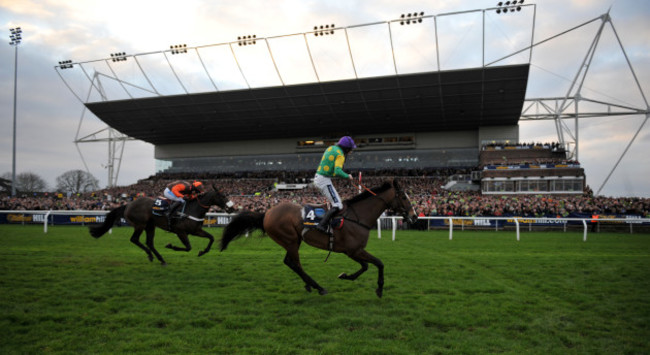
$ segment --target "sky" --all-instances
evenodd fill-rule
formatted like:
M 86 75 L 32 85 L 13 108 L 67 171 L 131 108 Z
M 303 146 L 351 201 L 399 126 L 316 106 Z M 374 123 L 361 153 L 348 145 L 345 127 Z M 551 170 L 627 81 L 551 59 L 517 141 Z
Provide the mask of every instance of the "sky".
M 10 173 L 12 168 L 14 68 L 15 48 L 9 45 L 10 28 L 21 26 L 24 38 L 18 50 L 16 173 L 31 172 L 41 176 L 53 189 L 57 177 L 69 170 L 88 168 L 104 188 L 108 182 L 108 143 L 74 143 L 75 136 L 106 126 L 89 112 L 65 84 L 54 68 L 60 60 L 89 61 L 108 57 L 109 53 L 123 51 L 132 54 L 163 50 L 176 43 L 199 46 L 233 41 L 237 36 L 254 33 L 263 38 L 310 31 L 316 23 L 331 23 L 344 27 L 397 19 L 401 13 L 421 11 L 428 15 L 495 7 L 498 1 L 344 0 L 220 0 L 212 1 L 122 0 L 104 1 L 82 0 L 0 0 L 0 24 L 6 40 L 0 48 L 0 174 Z M 539 0 L 535 3 L 535 28 L 527 36 L 537 42 L 562 34 L 533 48 L 527 98 L 564 97 L 577 74 L 600 25 L 600 20 L 573 31 L 569 30 L 609 12 L 615 32 L 607 24 L 580 92 L 582 96 L 647 110 L 643 94 L 650 97 L 650 2 L 642 0 Z M 600 195 L 650 197 L 650 122 L 641 128 L 645 115 L 582 118 L 578 123 L 579 160 L 585 170 L 588 185 L 596 192 L 602 187 Z M 154 147 L 142 141 L 130 141 L 125 144 L 117 185 L 130 185 L 155 173 Z M 520 142 L 556 142 L 558 138 L 554 121 L 520 121 Z M 504 40 L 522 42 L 508 30 L 500 36 L 487 38 L 489 48 L 498 48 Z M 461 65 L 463 61 L 453 59 L 467 57 L 460 46 L 445 52 L 450 56 L 445 65 Z M 614 33 L 621 41 L 644 94 L 639 90 Z M 450 29 L 461 28 L 461 21 L 448 25 Z M 565 123 L 575 133 L 573 120 Z M 449 35 L 443 40 L 454 42 L 454 36 Z M 615 171 L 606 179 L 623 154 Z M 367 38 L 380 35 L 369 31 Z M 473 31 L 464 36 L 475 36 Z

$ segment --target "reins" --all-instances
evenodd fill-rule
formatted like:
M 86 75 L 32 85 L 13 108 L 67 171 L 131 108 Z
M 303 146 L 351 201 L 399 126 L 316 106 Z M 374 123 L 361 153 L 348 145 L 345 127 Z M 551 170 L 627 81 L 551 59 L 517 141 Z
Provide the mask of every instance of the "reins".
M 361 179 L 359 177 L 358 185 L 373 196 L 379 198 L 384 204 L 388 209 L 390 205 L 390 204 L 380 196 L 379 196 L 373 191 L 361 183 Z M 370 230 L 372 228 L 367 226 L 366 226 L 358 221 L 352 220 L 349 221 L 354 222 Z M 393 187 L 395 189 L 396 197 L 400 192 L 400 190 L 394 186 Z M 413 210 L 415 214 L 417 214 L 414 207 L 410 206 Z M 356 216 L 356 211 L 352 210 L 355 214 Z M 407 197 L 408 199 L 408 194 Z
M 212 206 L 208 205 L 204 205 L 201 203 L 201 199 L 202 195 L 201 197 L 197 197 L 196 199 L 199 206 L 203 208 L 208 209 Z M 208 195 L 207 194 L 207 193 L 203 195 L 204 196 Z
M 355 214 L 356 219 L 351 219 L 346 216 L 347 213 L 345 211 L 343 217 L 347 220 L 351 222 L 355 223 L 371 231 L 372 227 L 365 224 L 360 221 L 357 212 L 354 210 L 352 205 L 348 205 L 347 211 L 348 210 Z M 380 199 L 388 209 L 390 205 L 386 200 L 370 189 L 361 183 L 360 178 L 358 182 L 358 183 L 360 187 L 361 187 L 365 190 L 373 196 L 371 197 L 376 197 Z
M 375 193 L 370 189 L 361 183 L 361 181 L 358 182 L 359 186 L 360 186 L 365 190 L 367 191 L 374 196 L 377 196 L 376 193 Z
M 373 196 L 379 198 L 388 208 L 389 204 L 387 201 L 386 201 L 380 196 L 379 196 L 373 191 L 361 183 L 361 181 L 359 178 L 358 185 L 368 192 Z

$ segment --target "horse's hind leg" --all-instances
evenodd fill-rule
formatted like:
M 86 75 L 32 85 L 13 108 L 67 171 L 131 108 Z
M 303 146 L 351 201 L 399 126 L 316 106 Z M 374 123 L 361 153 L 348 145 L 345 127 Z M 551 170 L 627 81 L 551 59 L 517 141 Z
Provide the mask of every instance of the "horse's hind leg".
M 328 292 L 323 288 L 304 271 L 300 263 L 299 256 L 297 251 L 288 251 L 284 259 L 284 263 L 300 276 L 305 283 L 305 289 L 310 293 L 312 287 L 317 289 L 320 295 L 324 295 Z
M 140 235 L 142 234 L 143 230 L 144 229 L 135 229 L 130 239 L 131 242 L 146 252 L 149 259 L 149 261 L 153 261 L 153 255 L 151 251 L 144 245 L 139 241 Z
M 151 251 L 161 263 L 161 265 L 165 266 L 167 265 L 163 258 L 155 248 L 154 243 L 155 229 L 155 225 L 151 224 L 148 224 L 146 230 L 145 228 L 146 234 L 146 242 L 148 247 Z
M 378 286 L 376 290 L 377 297 L 382 297 L 383 293 L 384 277 L 384 266 L 381 260 L 368 253 L 365 249 L 361 249 L 351 254 L 346 254 L 351 258 L 361 264 L 361 269 L 353 274 L 348 276 L 347 274 L 343 273 L 338 277 L 342 279 L 354 280 L 358 277 L 368 269 L 367 263 L 370 262 L 378 268 Z

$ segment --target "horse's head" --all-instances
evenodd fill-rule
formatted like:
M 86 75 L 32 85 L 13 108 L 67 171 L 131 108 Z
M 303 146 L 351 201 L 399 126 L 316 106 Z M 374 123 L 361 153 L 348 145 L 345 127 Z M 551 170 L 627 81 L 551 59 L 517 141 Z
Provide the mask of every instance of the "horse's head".
M 213 191 L 207 192 L 205 196 L 210 195 L 210 199 L 209 203 L 212 205 L 217 205 L 228 213 L 232 213 L 236 211 L 234 207 L 234 203 L 225 195 L 213 184 L 212 185 Z
M 412 224 L 416 223 L 418 218 L 416 213 L 406 192 L 402 190 L 398 183 L 396 178 L 392 183 L 395 190 L 395 197 L 390 203 L 389 207 L 394 211 L 402 216 L 408 223 Z

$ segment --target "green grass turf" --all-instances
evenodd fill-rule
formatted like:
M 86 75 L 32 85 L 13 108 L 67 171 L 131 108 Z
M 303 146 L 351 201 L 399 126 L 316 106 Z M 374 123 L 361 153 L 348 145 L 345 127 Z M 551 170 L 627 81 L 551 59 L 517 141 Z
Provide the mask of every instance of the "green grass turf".
M 567 354 L 629 354 L 650 352 L 650 235 L 605 233 L 590 234 L 588 242 L 582 242 L 582 233 L 524 232 L 517 243 L 514 232 L 456 231 L 451 242 L 446 231 L 399 231 L 395 242 L 385 230 L 380 241 L 373 230 L 367 249 L 385 263 L 386 281 L 383 299 L 376 298 L 377 269 L 373 266 L 355 282 L 336 279 L 339 273 L 356 271 L 360 266 L 342 254 L 334 254 L 324 263 L 327 252 L 303 245 L 300 252 L 305 270 L 330 292 L 326 296 L 306 292 L 298 276 L 283 264 L 284 250 L 267 237 L 254 236 L 233 241 L 223 254 L 217 248 L 199 258 L 196 253 L 206 245 L 205 239 L 190 237 L 194 248 L 189 254 L 163 248 L 168 242 L 179 244 L 174 235 L 158 230 L 156 244 L 169 265 L 163 268 L 157 261 L 149 262 L 144 252 L 129 242 L 130 227 L 113 228 L 113 232 L 95 241 L 83 227 L 53 226 L 45 235 L 41 226 L 0 226 L 0 354 L 68 353 L 119 354 L 143 353 L 332 354 L 534 353 Z M 208 229 L 219 239 L 221 229 Z

